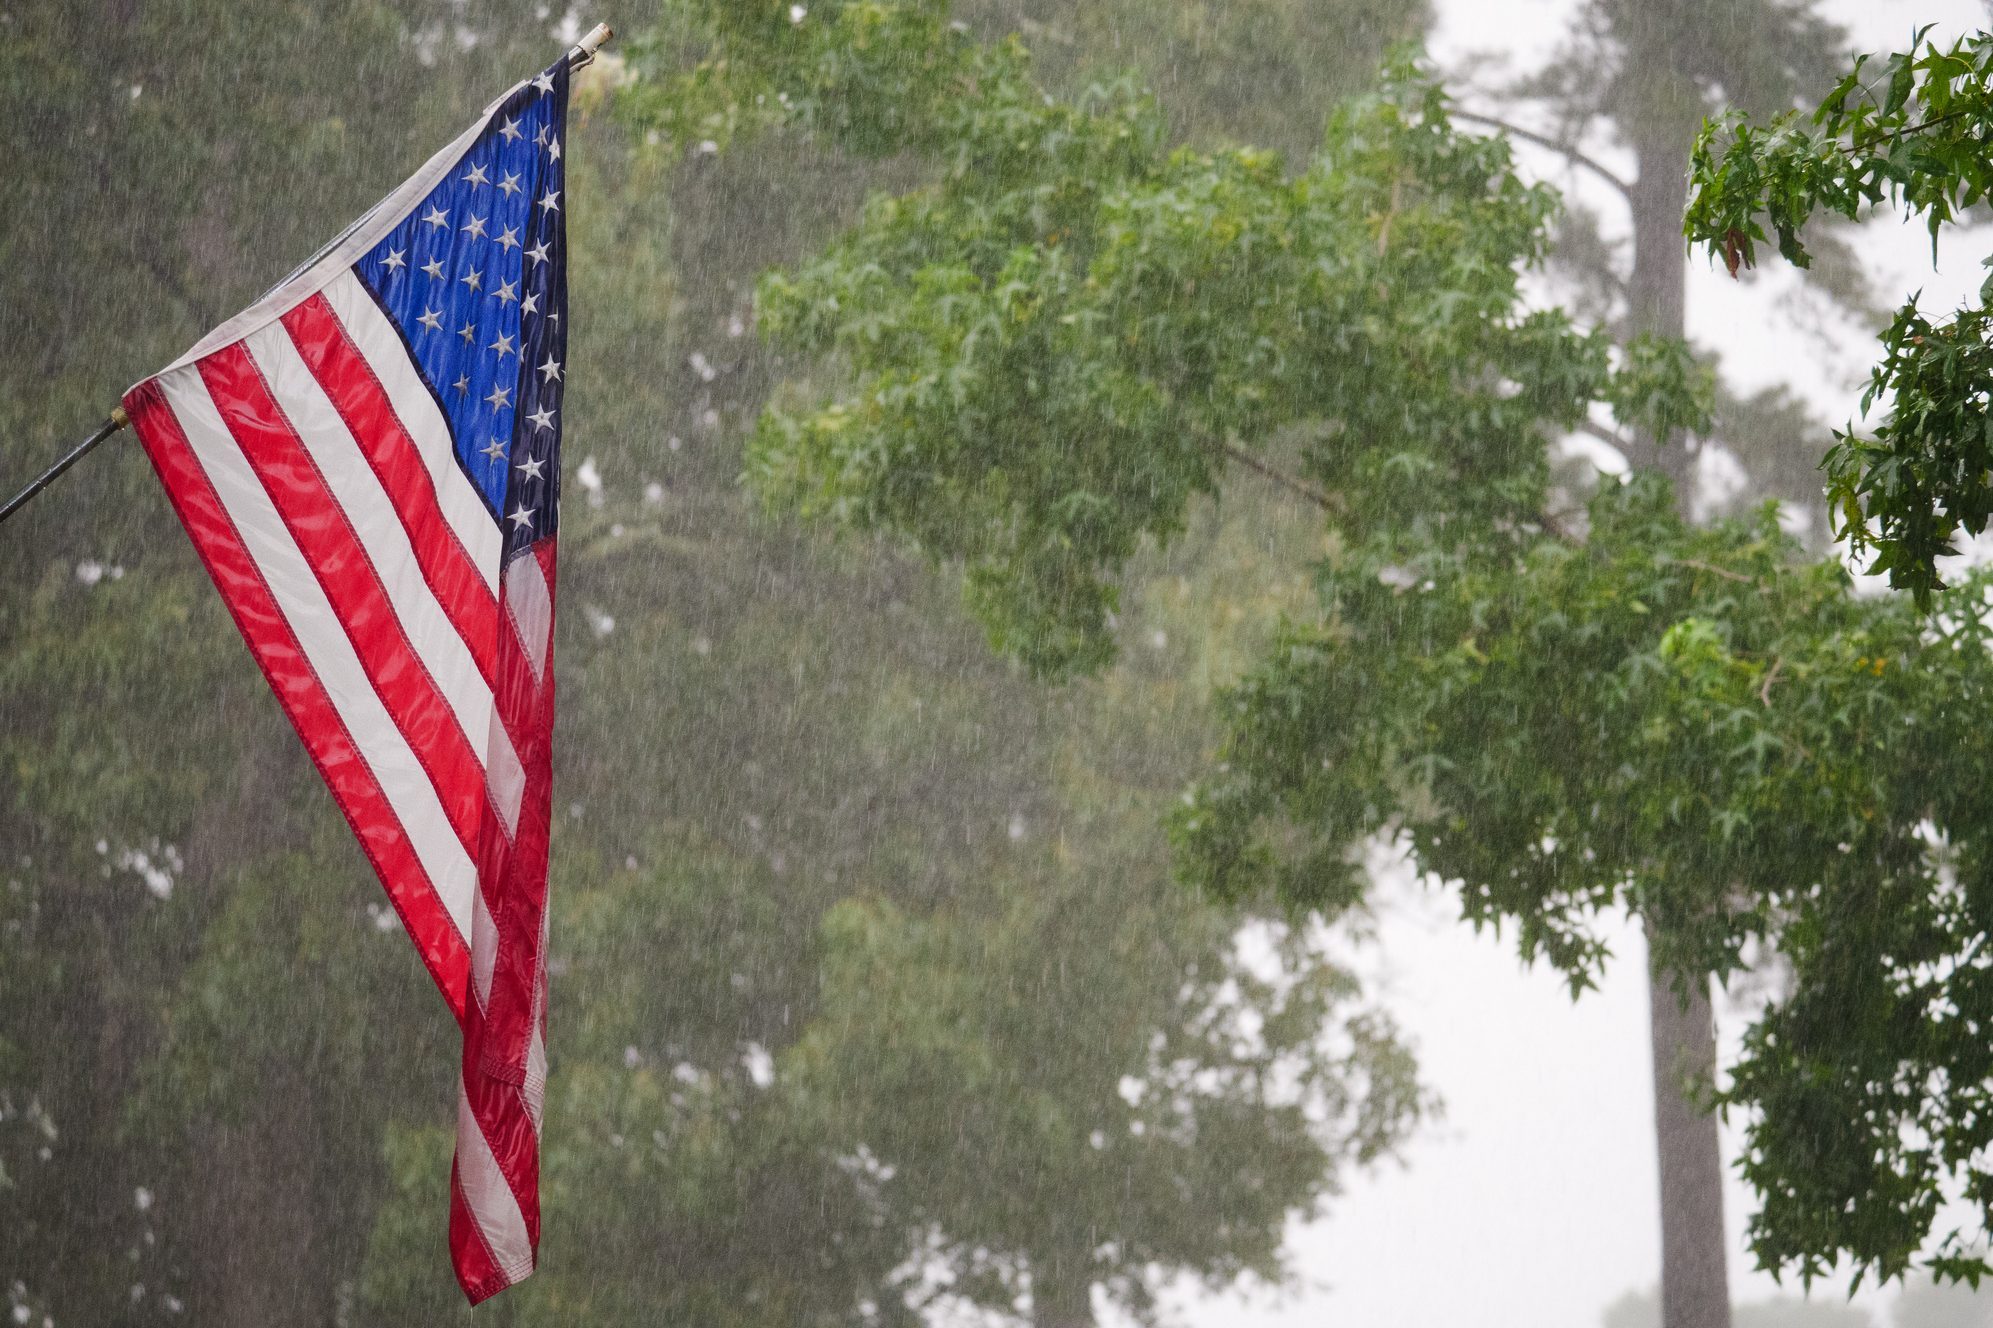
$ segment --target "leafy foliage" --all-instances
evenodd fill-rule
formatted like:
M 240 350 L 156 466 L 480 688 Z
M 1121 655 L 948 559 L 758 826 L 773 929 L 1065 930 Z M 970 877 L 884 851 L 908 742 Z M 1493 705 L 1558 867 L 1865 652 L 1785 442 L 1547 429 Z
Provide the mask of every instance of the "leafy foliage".
M 1791 966 L 1790 990 L 1754 1023 L 1718 1102 L 1747 1112 L 1745 1174 L 1763 1200 L 1751 1223 L 1752 1246 L 1764 1266 L 1823 1275 L 1844 1255 L 1861 1271 L 1896 1277 L 1924 1243 L 1950 1185 L 1979 1193 L 1985 1063 L 1978 940 L 1992 924 L 1979 857 L 1992 810 L 1969 772 L 1993 756 L 1970 716 L 1989 705 L 1989 629 L 1977 613 L 1932 622 L 1906 601 L 1859 599 L 1833 564 L 1800 565 L 1773 520 L 1685 531 L 1663 486 L 1642 480 L 1593 500 L 1591 537 L 1581 549 L 1543 543 L 1517 567 L 1432 556 L 1387 584 L 1376 560 L 1353 556 L 1324 565 L 1322 621 L 1288 628 L 1270 658 L 1228 695 L 1235 710 L 1222 773 L 1207 780 L 1173 822 L 1189 878 L 1216 893 L 1239 896 L 1268 886 L 1305 905 L 1345 898 L 1355 889 L 1346 845 L 1376 832 L 1401 836 L 1421 869 L 1461 885 L 1464 910 L 1477 924 L 1515 924 L 1524 953 L 1544 957 L 1582 987 L 1608 955 L 1590 924 L 1600 912 L 1626 906 L 1642 917 L 1665 970 L 1730 974 L 1773 952 Z M 1932 1266 L 1950 1275 L 1980 1267 L 1963 1240 L 1940 1248 Z
M 1173 537 L 1195 495 L 1212 492 L 1229 455 L 1297 459 L 1302 475 L 1355 524 L 1418 531 L 1448 543 L 1497 526 L 1542 525 L 1547 430 L 1577 425 L 1592 402 L 1615 402 L 1631 417 L 1669 429 L 1702 417 L 1701 379 L 1676 348 L 1641 343 L 1616 369 L 1606 340 L 1554 314 L 1516 310 L 1518 272 L 1540 258 L 1553 195 L 1514 176 L 1502 141 L 1452 134 L 1439 91 L 1401 63 L 1385 93 L 1337 113 L 1327 149 L 1293 176 L 1270 153 L 1167 151 L 1145 101 L 1109 91 L 1070 107 L 997 86 L 958 112 L 961 148 L 938 186 L 872 205 L 862 223 L 812 265 L 764 280 L 759 307 L 768 334 L 850 370 L 832 401 L 806 409 L 782 401 L 763 416 L 749 459 L 762 490 L 862 529 L 889 528 L 968 568 L 970 603 L 999 647 L 1046 675 L 1098 668 L 1110 657 L 1114 577 L 1147 539 Z
M 1982 141 L 1993 116 L 1993 40 L 1978 34 L 1941 48 L 1920 35 L 1909 52 L 1858 59 L 1809 117 L 1783 114 L 1760 127 L 1734 115 L 1704 127 L 1692 156 L 1693 198 L 1684 224 L 1689 238 L 1721 256 L 1732 272 L 1756 261 L 1757 246 L 1774 237 L 1781 256 L 1802 268 L 1812 261 L 1801 231 L 1817 212 L 1858 219 L 1884 203 L 1924 218 L 1935 250 L 1943 230 L 1986 199 L 1992 185 Z M 1925 601 L 1944 584 L 1936 560 L 1955 551 L 1956 533 L 1979 534 L 1993 513 L 1987 396 L 1993 382 L 1985 288 L 1978 303 L 1934 321 L 1911 300 L 1898 310 L 1881 339 L 1882 356 L 1863 400 L 1864 411 L 1883 401 L 1889 412 L 1870 438 L 1843 431 L 1824 461 L 1836 531 L 1875 556 L 1870 568 Z
M 1862 1275 L 1897 1276 L 1919 1255 L 1948 1185 L 1978 1193 L 1982 999 L 1964 982 L 1937 994 L 1943 975 L 1980 964 L 1977 848 L 1993 822 L 1974 782 L 1993 705 L 1984 622 L 1929 618 L 1911 598 L 1858 598 L 1838 562 L 1807 562 L 1767 510 L 1747 522 L 1690 528 L 1658 476 L 1605 485 L 1578 514 L 1557 512 L 1545 445 L 1597 411 L 1652 430 L 1700 422 L 1708 386 L 1680 346 L 1643 342 L 1621 351 L 1556 312 L 1526 308 L 1517 276 L 1541 257 L 1555 198 L 1514 179 L 1502 144 L 1454 135 L 1439 90 L 1402 60 L 1379 93 L 1336 115 L 1320 152 L 1295 169 L 1251 151 L 1126 150 L 1156 140 L 1144 101 L 1115 91 L 1063 106 L 978 80 L 951 113 L 970 147 L 937 182 L 878 199 L 823 256 L 763 280 L 763 328 L 807 358 L 764 418 L 750 454 L 763 492 L 860 530 L 888 530 L 965 569 L 971 602 L 998 646 L 1043 673 L 1097 670 L 1113 653 L 1114 579 L 1143 542 L 1175 539 L 1200 493 L 1234 498 L 1225 463 L 1266 473 L 1319 508 L 1327 549 L 1312 562 L 1317 608 L 1296 614 L 1217 706 L 1226 726 L 1215 767 L 1171 819 L 1179 870 L 1203 895 L 1337 915 L 1362 897 L 1356 851 L 1380 837 L 1402 841 L 1419 870 L 1458 889 L 1470 920 L 1503 927 L 1582 989 L 1609 957 L 1592 924 L 1602 910 L 1629 908 L 1646 923 L 1660 973 L 1729 974 L 1776 954 L 1793 981 L 1763 1014 L 1718 1101 L 1746 1115 L 1749 1177 L 1765 1199 L 1751 1232 L 1761 1262 L 1812 1277 L 1847 1259 Z M 1931 1265 L 1953 1276 L 1979 1268 L 1963 1243 L 1941 1247 Z
M 1153 90 L 1174 139 L 1208 143 L 1224 140 L 1304 155 L 1318 143 L 1323 124 L 1338 102 L 1371 86 L 1378 52 L 1394 43 L 1417 38 L 1431 23 L 1431 6 L 1421 0 L 1342 0 L 1329 23 L 1322 8 L 1305 0 L 1234 0 L 1225 4 L 1156 5 L 1146 0 L 971 0 L 954 8 L 972 30 L 993 40 L 1013 30 L 1023 33 L 1031 49 L 1035 74 L 1055 96 L 1075 96 L 1106 69 L 1131 71 Z

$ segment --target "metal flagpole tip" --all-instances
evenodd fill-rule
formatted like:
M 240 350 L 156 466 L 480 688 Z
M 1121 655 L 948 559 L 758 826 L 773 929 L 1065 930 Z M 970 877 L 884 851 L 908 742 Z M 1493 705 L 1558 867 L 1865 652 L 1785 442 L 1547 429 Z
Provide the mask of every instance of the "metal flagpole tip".
M 569 53 L 570 61 L 578 68 L 592 61 L 600 47 L 614 38 L 614 31 L 607 22 L 599 23 L 578 41 Z

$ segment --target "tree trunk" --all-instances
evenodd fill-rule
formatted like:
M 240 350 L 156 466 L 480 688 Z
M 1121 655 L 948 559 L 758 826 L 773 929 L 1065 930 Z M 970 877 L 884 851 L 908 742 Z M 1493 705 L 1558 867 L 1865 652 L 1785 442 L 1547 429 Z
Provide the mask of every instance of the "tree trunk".
M 1685 134 L 1642 132 L 1647 126 L 1627 126 L 1642 139 L 1636 145 L 1640 173 L 1628 192 L 1634 230 L 1634 265 L 1629 284 L 1629 319 L 1632 333 L 1680 339 L 1685 333 L 1686 242 L 1681 229 L 1687 196 L 1685 165 L 1687 148 L 1694 126 L 1691 121 Z M 1685 438 L 1658 438 L 1644 430 L 1636 432 L 1637 454 L 1628 460 L 1635 467 L 1660 469 L 1674 483 L 1678 505 L 1686 516 L 1694 493 L 1694 461 Z
M 1093 1328 L 1095 1322 L 1091 1299 L 1092 1282 L 1085 1263 L 1062 1268 L 1063 1260 L 1054 1259 L 1033 1262 L 1032 1295 L 1032 1328 Z
M 1683 1084 L 1711 1080 L 1717 1052 L 1707 976 L 1691 981 L 1684 1006 L 1667 975 L 1650 969 L 1650 1032 L 1654 1062 L 1654 1093 L 1662 1236 L 1662 1328 L 1731 1328 L 1718 1122 L 1686 1097 Z M 1661 74 L 1650 85 L 1647 113 L 1622 125 L 1635 144 L 1639 173 L 1629 192 L 1634 228 L 1634 267 L 1629 285 L 1631 331 L 1678 339 L 1685 334 L 1686 243 L 1680 230 L 1686 203 L 1685 155 L 1701 106 L 1682 96 L 1682 84 Z M 1658 438 L 1643 433 L 1636 440 L 1646 455 L 1629 458 L 1633 465 L 1658 468 L 1672 480 L 1678 507 L 1686 518 L 1694 495 L 1695 464 L 1685 438 Z M 1628 57 L 1657 65 L 1666 53 L 1629 51 Z
M 1654 1066 L 1654 1101 L 1662 1219 L 1662 1322 L 1665 1328 L 1730 1328 L 1720 1142 L 1716 1116 L 1699 1108 L 1690 1098 L 1691 1085 L 1708 1083 L 1714 1074 L 1716 1047 L 1707 978 L 1690 981 L 1687 1001 L 1680 1000 L 1667 974 L 1650 971 L 1650 1026 Z

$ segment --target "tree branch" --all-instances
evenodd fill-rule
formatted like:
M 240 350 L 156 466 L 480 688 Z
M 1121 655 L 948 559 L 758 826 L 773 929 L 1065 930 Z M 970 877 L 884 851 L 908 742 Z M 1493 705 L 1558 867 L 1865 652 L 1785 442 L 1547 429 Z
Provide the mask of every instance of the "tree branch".
M 1256 472 L 1326 512 L 1335 512 L 1339 505 L 1331 494 L 1268 463 L 1250 451 L 1230 442 L 1213 442 L 1212 447 L 1227 459 L 1238 463 Z M 1576 546 L 1583 542 L 1556 514 L 1545 510 L 1537 514 L 1537 520 L 1547 532 L 1564 543 Z
M 1965 109 L 1951 112 L 1929 119 L 1915 125 L 1906 126 L 1879 138 L 1861 142 L 1850 137 L 1851 150 L 1866 151 L 1897 142 L 1912 135 L 1919 134 L 1939 125 L 1962 118 L 1970 114 L 1983 113 L 1985 107 L 1970 107 Z
M 1632 445 L 1627 439 L 1591 421 L 1587 420 L 1577 425 L 1577 431 L 1584 433 L 1612 446 L 1631 462 Z
M 1323 511 L 1333 512 L 1340 506 L 1331 494 L 1301 479 L 1275 467 L 1248 450 L 1230 442 L 1211 442 L 1211 446 L 1227 459 L 1247 467 L 1306 500 Z M 1537 520 L 1547 532 L 1563 542 L 1574 546 L 1582 543 L 1578 536 L 1564 524 L 1558 515 L 1545 510 L 1537 514 Z
M 1757 578 L 1705 562 L 1692 559 L 1677 558 L 1672 561 L 1678 565 L 1713 574 L 1735 582 L 1754 585 Z
M 1583 546 L 1584 541 L 1564 523 L 1563 518 L 1566 514 L 1554 512 L 1544 509 L 1538 513 L 1536 519 L 1544 530 L 1565 544 L 1575 547 Z
M 1230 442 L 1217 442 L 1212 445 L 1225 457 L 1259 473 L 1325 511 L 1334 511 L 1337 505 L 1328 493 L 1271 465 L 1253 453 Z
M 1588 169 L 1631 201 L 1633 185 L 1596 160 L 1573 146 L 1499 118 L 1451 107 L 1448 112 L 1453 118 L 1494 128 L 1514 137 L 1559 153 L 1574 164 Z
M 1778 676 L 1783 663 L 1782 656 L 1775 658 L 1764 679 L 1758 695 L 1762 703 L 1768 710 L 1772 704 L 1770 693 L 1774 682 Z

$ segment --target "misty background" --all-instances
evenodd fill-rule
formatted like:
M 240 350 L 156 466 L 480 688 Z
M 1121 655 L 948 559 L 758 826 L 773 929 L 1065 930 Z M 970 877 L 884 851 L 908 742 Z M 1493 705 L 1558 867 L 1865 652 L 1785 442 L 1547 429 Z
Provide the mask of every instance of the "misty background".
M 1180 543 L 1141 555 L 1114 622 L 1123 657 L 1099 677 L 1048 688 L 997 656 L 961 605 L 958 574 L 881 537 L 837 535 L 771 507 L 741 482 L 743 443 L 765 403 L 820 373 L 759 340 L 755 279 L 820 251 L 874 194 L 923 179 L 913 153 L 867 158 L 803 140 L 659 135 L 622 102 L 646 51 L 668 60 L 674 7 L 406 0 L 309 5 L 0 2 L 0 136 L 13 172 L 0 231 L 0 478 L 24 483 L 123 390 L 242 305 L 413 168 L 490 96 L 599 17 L 628 36 L 575 93 L 572 399 L 564 506 L 546 1271 L 475 1316 L 501 1323 L 1181 1323 L 1266 1328 L 1332 1323 L 1647 1328 L 1661 1271 L 1644 939 L 1623 917 L 1602 987 L 1573 1002 L 1561 974 L 1520 964 L 1512 936 L 1469 932 L 1456 899 L 1377 846 L 1367 908 L 1325 924 L 1197 898 L 1174 880 L 1161 822 L 1216 741 L 1210 700 L 1305 597 L 1312 515 L 1272 488 L 1201 505 Z M 0 618 L 0 1308 L 15 1324 L 467 1323 L 442 1255 L 455 1034 L 130 440 L 108 446 L 5 530 Z M 1304 157 L 1336 100 L 1365 90 L 1394 43 L 1422 39 L 1457 105 L 1557 135 L 1562 111 L 1531 79 L 1559 60 L 1593 6 L 1552 0 L 1202 4 L 1192 0 L 972 0 L 956 10 L 979 40 L 1015 33 L 1060 95 L 1124 65 L 1153 87 L 1175 138 L 1253 142 Z M 1817 540 L 1806 454 L 1857 411 L 1879 311 L 1917 287 L 1939 308 L 1978 286 L 1979 250 L 1883 221 L 1843 234 L 1851 261 L 1815 283 L 1775 269 L 1736 283 L 1698 257 L 1688 262 L 1686 332 L 1737 396 L 1787 389 L 1777 457 L 1700 454 L 1698 499 L 1711 514 L 1776 496 Z M 1738 1328 L 1939 1328 L 1993 1322 L 1993 1291 L 1782 1286 L 1753 1268 L 1742 1236 L 1753 1196 L 1733 1174 L 1723 1194 Z M 1617 315 L 1596 274 L 1629 262 L 1625 205 L 1553 149 L 1518 141 L 1517 162 L 1590 218 L 1530 292 L 1605 321 Z M 1975 29 L 1987 11 L 1965 0 L 1826 0 L 1810 8 L 1866 51 Z M 1560 449 L 1567 468 L 1625 469 L 1609 445 L 1575 434 Z M 1578 146 L 1630 177 L 1628 145 L 1597 121 Z M 1716 1001 L 1725 1051 L 1761 992 Z

